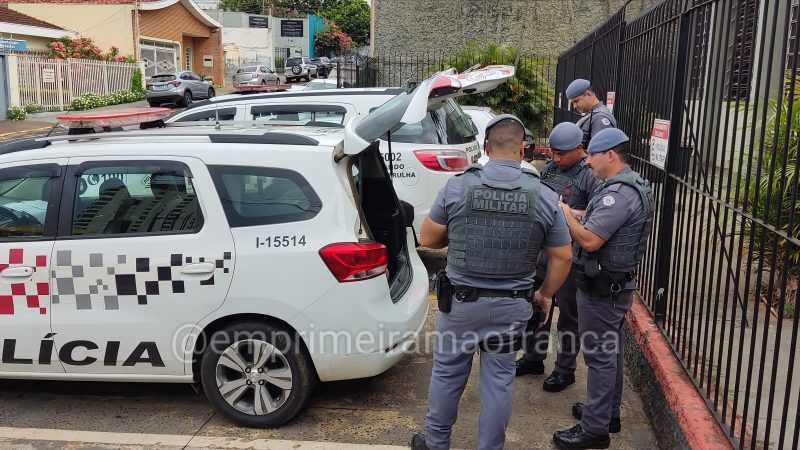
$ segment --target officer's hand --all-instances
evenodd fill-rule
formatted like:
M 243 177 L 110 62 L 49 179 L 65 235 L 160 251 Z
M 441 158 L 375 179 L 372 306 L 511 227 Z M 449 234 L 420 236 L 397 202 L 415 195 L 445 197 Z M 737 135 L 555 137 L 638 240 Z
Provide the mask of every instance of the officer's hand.
M 547 322 L 551 310 L 552 298 L 548 298 L 542 295 L 541 292 L 537 290 L 534 294 L 533 303 L 541 309 L 544 315 L 544 318 L 542 322 Z

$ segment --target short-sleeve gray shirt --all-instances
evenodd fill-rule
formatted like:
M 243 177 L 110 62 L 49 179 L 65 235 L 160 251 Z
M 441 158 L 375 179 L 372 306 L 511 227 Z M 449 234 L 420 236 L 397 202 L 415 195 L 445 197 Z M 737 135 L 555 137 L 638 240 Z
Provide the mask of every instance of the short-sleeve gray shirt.
M 564 215 L 558 204 L 558 197 L 554 191 L 543 184 L 540 194 L 538 206 L 548 229 L 547 235 L 543 243 L 543 247 L 557 247 L 569 244 L 571 239 Z M 440 192 L 427 216 L 434 222 L 441 225 L 447 225 L 451 214 L 462 199 L 464 194 L 464 176 L 457 176 L 451 178 Z M 533 272 L 523 280 L 517 279 L 499 279 L 485 278 L 477 280 L 455 273 L 448 266 L 447 274 L 453 284 L 482 287 L 496 289 L 527 289 L 533 284 Z M 519 163 L 509 160 L 498 159 L 487 162 L 483 167 L 484 175 L 491 180 L 500 181 L 512 181 L 523 175 Z

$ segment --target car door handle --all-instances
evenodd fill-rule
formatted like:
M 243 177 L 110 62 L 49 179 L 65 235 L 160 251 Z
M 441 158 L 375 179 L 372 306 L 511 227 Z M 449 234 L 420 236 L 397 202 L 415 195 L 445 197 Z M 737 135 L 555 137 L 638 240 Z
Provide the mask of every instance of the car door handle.
M 182 267 L 181 273 L 189 275 L 194 274 L 206 274 L 213 273 L 217 266 L 213 263 L 207 262 L 201 263 L 189 264 Z
M 30 277 L 33 273 L 33 267 L 14 267 L 12 268 L 8 268 L 1 272 L 2 277 L 13 278 L 17 278 Z

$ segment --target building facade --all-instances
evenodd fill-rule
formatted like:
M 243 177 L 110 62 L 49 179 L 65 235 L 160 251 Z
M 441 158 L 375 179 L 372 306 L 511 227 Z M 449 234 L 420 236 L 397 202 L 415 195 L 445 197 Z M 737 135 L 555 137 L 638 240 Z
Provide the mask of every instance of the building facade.
M 191 0 L 8 0 L 4 2 L 8 8 L 73 31 L 78 35 L 90 37 L 104 50 L 116 45 L 122 55 L 133 54 L 145 62 L 146 76 L 151 76 L 155 73 L 180 69 L 189 69 L 212 78 L 217 85 L 222 83 L 224 76 L 224 61 L 222 49 L 221 24 L 209 16 Z
M 411 53 L 426 51 L 454 51 L 473 41 L 511 45 L 526 54 L 557 56 L 601 23 L 625 4 L 627 0 L 586 0 L 582 1 L 546 0 L 497 0 L 490 2 L 481 2 L 469 0 L 372 0 L 371 50 L 378 53 L 389 51 Z M 654 0 L 632 0 L 628 7 L 629 12 L 634 14 L 651 4 Z

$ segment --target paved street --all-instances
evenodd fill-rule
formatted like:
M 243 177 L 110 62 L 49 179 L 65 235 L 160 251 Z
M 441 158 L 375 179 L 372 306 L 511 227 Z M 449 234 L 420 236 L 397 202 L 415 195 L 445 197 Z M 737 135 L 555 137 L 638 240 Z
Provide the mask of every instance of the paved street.
M 382 375 L 368 379 L 323 384 L 319 386 L 308 409 L 292 422 L 279 429 L 245 429 L 231 424 L 188 385 L 20 381 L 0 380 L 0 447 L 85 449 L 92 448 L 243 448 L 298 449 L 377 448 L 381 445 L 405 447 L 412 434 L 424 426 L 428 387 L 432 361 L 429 353 L 411 355 Z M 553 431 L 571 427 L 575 422 L 569 413 L 570 404 L 584 399 L 586 367 L 580 362 L 576 384 L 559 394 L 545 393 L 540 386 L 545 376 L 529 376 L 518 380 L 515 386 L 514 414 L 508 432 L 507 449 L 539 449 L 552 448 L 551 440 Z M 614 448 L 627 449 L 655 448 L 656 444 L 641 402 L 636 393 L 627 389 L 622 403 L 623 431 L 613 436 Z M 479 409 L 478 384 L 478 365 L 476 360 L 470 381 L 461 403 L 459 418 L 454 431 L 453 445 L 458 448 L 475 448 Z M 422 257 L 431 271 L 443 264 L 442 251 L 421 250 Z M 425 330 L 432 330 L 436 311 L 432 302 Z M 547 371 L 552 370 L 552 361 L 547 361 Z M 332 443 L 346 444 L 336 448 Z

